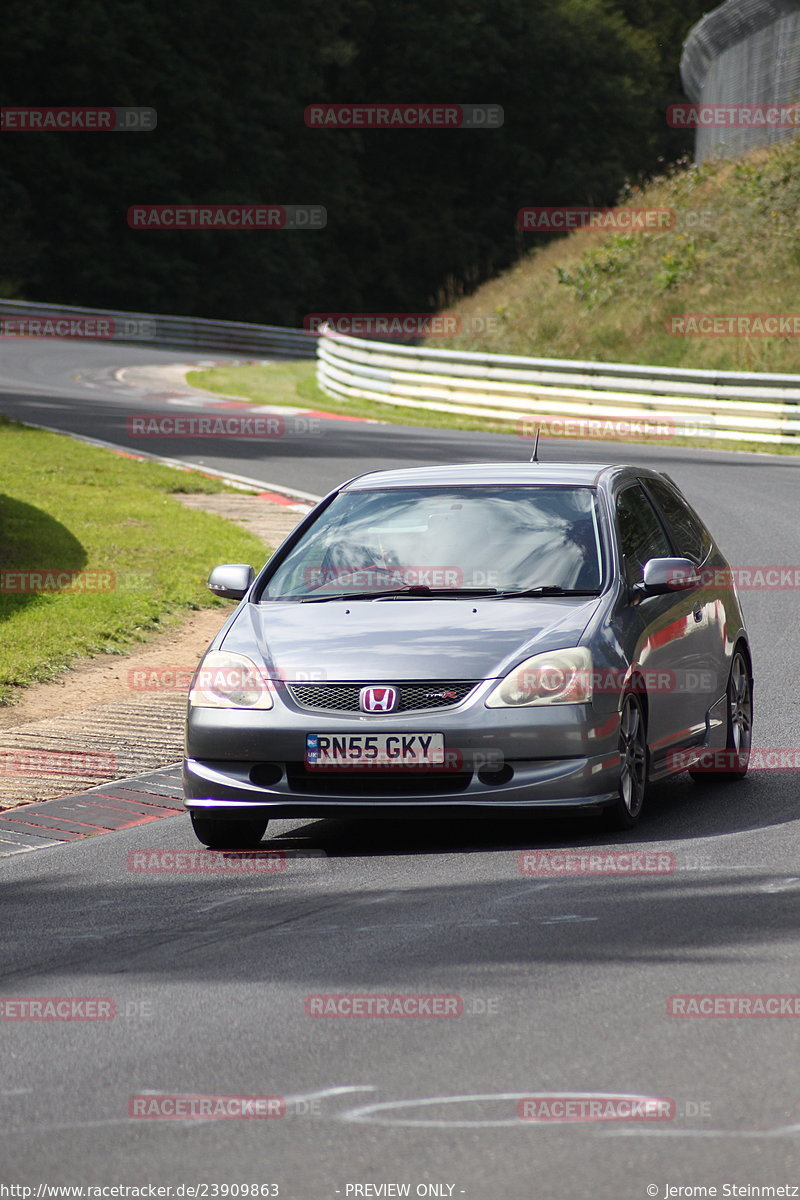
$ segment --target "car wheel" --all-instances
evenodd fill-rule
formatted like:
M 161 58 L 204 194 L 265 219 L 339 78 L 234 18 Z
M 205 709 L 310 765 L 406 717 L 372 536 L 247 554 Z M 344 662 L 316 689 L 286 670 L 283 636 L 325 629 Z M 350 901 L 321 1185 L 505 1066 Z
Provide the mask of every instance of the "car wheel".
M 620 713 L 619 750 L 620 759 L 617 801 L 604 812 L 606 824 L 612 829 L 631 829 L 636 825 L 642 808 L 647 778 L 647 749 L 646 726 L 643 708 L 640 699 L 633 693 L 625 693 Z
M 710 777 L 713 781 L 730 782 L 743 779 L 748 771 L 752 738 L 753 703 L 752 694 L 752 682 L 746 658 L 741 650 L 737 650 L 734 655 L 727 687 L 727 734 L 725 752 L 709 751 L 699 763 L 688 772 L 696 782 L 708 782 Z
M 268 820 L 221 820 L 200 816 L 192 811 L 191 816 L 193 831 L 200 842 L 209 848 L 222 850 L 251 848 L 257 846 L 261 841 L 268 825 Z

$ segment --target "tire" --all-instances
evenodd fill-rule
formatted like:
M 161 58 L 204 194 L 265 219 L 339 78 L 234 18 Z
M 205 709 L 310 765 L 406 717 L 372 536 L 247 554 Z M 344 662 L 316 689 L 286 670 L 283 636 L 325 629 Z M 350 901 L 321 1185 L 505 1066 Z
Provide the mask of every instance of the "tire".
M 255 847 L 260 843 L 268 825 L 268 821 L 264 819 L 242 820 L 218 819 L 200 816 L 193 812 L 190 814 L 194 834 L 202 844 L 212 849 L 225 850 L 243 849 Z
M 734 654 L 726 690 L 727 702 L 727 734 L 725 752 L 708 751 L 697 765 L 690 769 L 689 773 L 692 779 L 699 783 L 716 782 L 734 782 L 744 779 L 748 771 L 752 738 L 753 702 L 750 669 L 745 655 L 741 649 L 737 649 Z
M 604 810 L 604 819 L 607 827 L 617 830 L 628 830 L 634 828 L 638 821 L 643 805 L 648 773 L 648 758 L 646 724 L 643 707 L 638 695 L 628 691 L 623 697 L 620 713 L 620 732 L 619 739 L 620 769 L 617 800 Z

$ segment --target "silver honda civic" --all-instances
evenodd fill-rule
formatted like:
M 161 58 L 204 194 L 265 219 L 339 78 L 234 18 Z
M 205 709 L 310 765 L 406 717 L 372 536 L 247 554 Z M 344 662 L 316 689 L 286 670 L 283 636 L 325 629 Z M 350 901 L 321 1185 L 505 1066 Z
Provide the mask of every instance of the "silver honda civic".
M 212 643 L 193 677 L 189 700 L 184 771 L 185 800 L 198 840 L 215 849 L 257 845 L 270 817 L 487 816 L 600 811 L 613 828 L 631 828 L 640 816 L 648 782 L 687 770 L 695 779 L 739 780 L 747 773 L 753 713 L 751 651 L 730 567 L 705 525 L 667 475 L 633 466 L 532 462 L 429 467 L 375 472 L 358 476 L 322 499 L 257 574 L 240 563 L 216 567 L 208 580 L 213 593 L 241 601 Z

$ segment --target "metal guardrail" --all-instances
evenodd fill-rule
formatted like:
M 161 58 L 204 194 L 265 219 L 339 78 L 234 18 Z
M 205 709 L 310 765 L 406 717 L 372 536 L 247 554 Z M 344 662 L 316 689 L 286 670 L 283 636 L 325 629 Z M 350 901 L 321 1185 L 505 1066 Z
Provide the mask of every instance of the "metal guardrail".
M 60 336 L 93 340 L 130 343 L 158 347 L 197 350 L 216 350 L 259 355 L 279 354 L 283 357 L 314 358 L 317 336 L 302 330 L 265 325 L 150 314 L 0 299 L 0 324 L 6 334 L 18 331 L 21 336 Z M 36 334 L 36 320 L 44 323 Z
M 555 437 L 560 432 L 578 434 L 590 421 L 629 426 L 633 438 L 642 427 L 646 436 L 705 438 L 756 443 L 796 444 L 800 433 L 800 375 L 728 372 L 552 359 L 425 348 L 350 337 L 323 329 L 320 335 L 290 328 L 0 299 L 1 331 L 22 336 L 63 336 L 167 348 L 205 350 L 300 358 L 317 357 L 317 378 L 325 393 L 344 399 L 361 398 L 396 406 L 473 415 L 496 420 L 539 423 Z
M 361 398 L 401 407 L 420 408 L 507 421 L 540 423 L 552 436 L 598 432 L 591 422 L 612 423 L 635 438 L 642 429 L 645 436 L 715 439 L 731 442 L 796 444 L 800 433 L 800 375 L 725 372 L 551 359 L 401 346 L 346 336 L 324 330 L 319 338 L 317 379 L 324 392 L 341 399 Z

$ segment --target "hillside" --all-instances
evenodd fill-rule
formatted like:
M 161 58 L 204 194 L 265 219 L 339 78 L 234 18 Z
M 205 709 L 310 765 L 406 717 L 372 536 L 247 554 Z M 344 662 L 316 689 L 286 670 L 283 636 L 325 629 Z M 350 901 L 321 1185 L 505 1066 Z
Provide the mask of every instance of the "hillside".
M 541 233 L 519 233 L 531 248 L 518 264 L 447 310 L 489 331 L 429 341 L 430 345 L 545 356 L 708 368 L 799 372 L 800 365 L 800 138 L 776 147 L 755 151 L 740 160 L 705 165 L 680 164 L 640 189 L 633 187 L 618 200 L 621 206 L 672 208 L 672 227 L 634 233 L 580 228 L 543 246 Z M 763 337 L 754 333 L 757 322 L 735 336 L 685 336 L 667 332 L 666 324 L 682 313 L 723 314 L 797 314 L 794 333 Z

